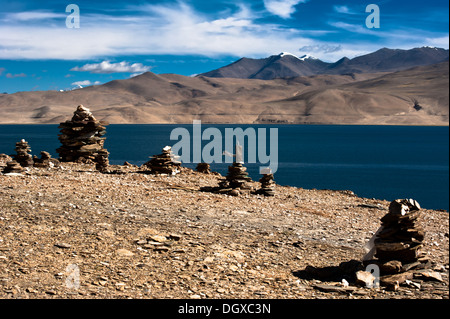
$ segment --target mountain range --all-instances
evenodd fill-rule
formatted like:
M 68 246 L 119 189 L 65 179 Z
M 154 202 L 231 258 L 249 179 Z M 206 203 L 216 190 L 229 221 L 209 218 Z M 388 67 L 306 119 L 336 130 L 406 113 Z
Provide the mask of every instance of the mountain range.
M 77 105 L 82 104 L 90 109 L 97 119 L 115 123 L 131 124 L 142 123 L 191 123 L 195 119 L 200 119 L 204 123 L 268 124 L 272 123 L 293 124 L 372 124 L 405 125 L 449 125 L 449 73 L 448 50 L 428 48 L 397 50 L 382 49 L 370 55 L 349 60 L 345 59 L 329 64 L 310 57 L 299 58 L 286 53 L 264 59 L 241 59 L 229 66 L 219 69 L 218 73 L 191 77 L 174 74 L 156 74 L 148 72 L 126 80 L 115 80 L 107 83 L 64 92 L 47 91 L 20 92 L 12 94 L 0 94 L 0 124 L 32 124 L 59 123 L 71 118 Z M 293 66 L 306 64 L 309 71 L 318 74 L 295 76 Z
M 351 59 L 345 57 L 334 63 L 328 63 L 307 55 L 300 57 L 284 52 L 278 55 L 274 55 L 263 59 L 258 59 L 242 58 L 233 63 L 215 70 L 201 74 L 199 76 L 234 78 L 259 79 L 268 80 L 279 78 L 286 78 L 324 74 L 374 73 L 377 72 L 393 72 L 417 66 L 428 65 L 443 62 L 449 59 L 449 50 L 431 47 L 423 47 L 409 50 L 392 49 L 384 48 L 372 53 Z

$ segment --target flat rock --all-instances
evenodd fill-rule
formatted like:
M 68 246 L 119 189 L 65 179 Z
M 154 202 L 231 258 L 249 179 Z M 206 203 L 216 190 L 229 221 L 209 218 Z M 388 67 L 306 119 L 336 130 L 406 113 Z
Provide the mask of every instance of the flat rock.
M 401 273 L 393 275 L 388 275 L 380 277 L 380 280 L 382 284 L 390 286 L 401 284 L 409 280 L 413 279 L 414 273 L 412 272 L 403 272 L 405 273 Z
M 333 292 L 346 293 L 350 293 L 356 290 L 358 288 L 351 286 L 344 287 L 331 285 L 323 284 L 316 284 L 312 286 L 320 291 L 327 292 Z
M 130 257 L 134 255 L 134 253 L 126 249 L 119 249 L 115 251 L 118 256 L 126 257 Z
M 357 271 L 355 275 L 356 275 L 356 283 L 359 285 L 369 287 L 373 287 L 375 279 L 377 278 L 371 273 L 366 271 Z
M 167 238 L 165 236 L 159 235 L 152 235 L 148 237 L 147 240 L 150 241 L 157 242 L 161 242 L 159 243 L 167 241 Z
M 396 260 L 392 260 L 384 263 L 380 263 L 379 265 L 381 273 L 386 275 L 400 273 L 402 270 L 402 264 L 400 261 Z
M 443 282 L 443 279 L 440 273 L 429 269 L 424 269 L 420 270 L 416 270 L 414 273 L 414 277 L 417 277 L 426 280 L 432 280 L 436 281 Z
M 377 251 L 387 251 L 387 252 L 404 250 L 410 248 L 410 245 L 406 243 L 400 242 L 387 242 L 375 241 L 375 245 L 377 249 Z

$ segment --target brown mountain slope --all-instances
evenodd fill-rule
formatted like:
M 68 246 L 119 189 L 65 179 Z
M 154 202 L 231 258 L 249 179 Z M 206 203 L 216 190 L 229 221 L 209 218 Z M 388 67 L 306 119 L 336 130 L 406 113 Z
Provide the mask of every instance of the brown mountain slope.
M 289 113 L 293 121 L 297 123 L 315 123 L 370 124 L 432 125 L 448 125 L 449 117 L 449 62 L 444 62 L 435 65 L 412 68 L 408 70 L 391 73 L 376 78 L 343 85 L 333 85 L 303 92 L 293 97 L 284 100 L 267 103 L 267 105 L 276 105 L 278 109 L 284 110 L 287 118 Z M 268 121 L 273 118 L 280 119 L 279 115 L 274 116 L 267 113 L 259 118 L 261 122 Z
M 195 118 L 210 123 L 302 123 L 369 124 L 448 125 L 448 62 L 436 65 L 411 69 L 394 73 L 334 75 L 323 75 L 286 79 L 266 80 L 196 77 L 195 78 L 172 74 L 157 75 L 149 72 L 130 79 L 113 81 L 105 84 L 66 92 L 49 91 L 33 92 L 21 92 L 13 94 L 0 94 L 0 123 L 35 123 L 58 123 L 69 119 L 77 105 L 82 104 L 90 108 L 98 119 L 105 120 L 111 123 L 191 123 Z
M 258 116 L 260 103 L 275 99 L 282 99 L 293 96 L 306 88 L 335 84 L 351 83 L 359 79 L 366 79 L 365 75 L 351 76 L 320 76 L 287 80 L 275 80 L 271 81 L 240 79 L 215 79 L 203 77 L 192 78 L 173 74 L 158 75 L 148 72 L 139 76 L 129 79 L 112 81 L 100 86 L 94 86 L 66 92 L 49 91 L 31 92 L 21 92 L 13 94 L 0 94 L 0 123 L 57 123 L 70 118 L 74 109 L 78 104 L 82 104 L 90 108 L 95 114 L 97 118 L 114 123 L 189 123 L 199 116 L 205 121 L 230 123 L 235 121 L 252 123 Z

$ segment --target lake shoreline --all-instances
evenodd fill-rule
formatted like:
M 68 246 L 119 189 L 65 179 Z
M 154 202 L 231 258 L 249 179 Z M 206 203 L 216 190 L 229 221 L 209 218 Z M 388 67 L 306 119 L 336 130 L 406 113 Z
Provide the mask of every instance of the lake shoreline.
M 360 196 L 392 200 L 396 198 L 409 197 L 415 198 L 425 207 L 435 209 L 448 209 L 448 127 L 339 126 L 311 125 L 239 125 L 243 130 L 252 126 L 256 132 L 261 127 L 269 129 L 278 128 L 278 169 L 275 175 L 276 183 L 311 189 L 350 189 Z M 141 166 L 151 155 L 158 154 L 165 145 L 173 146 L 180 141 L 170 139 L 172 129 L 180 127 L 188 131 L 193 139 L 193 126 L 189 125 L 116 124 L 107 126 L 105 147 L 110 153 L 109 159 L 111 164 L 121 165 L 126 161 Z M 39 151 L 49 151 L 55 159 L 59 156 L 56 151 L 61 145 L 58 139 L 59 130 L 55 124 L 41 126 L 25 125 L 0 126 L 0 153 L 14 154 L 14 144 L 22 139 L 29 141 L 33 154 L 39 156 Z M 258 166 L 268 166 L 265 162 L 251 163 L 244 158 L 251 178 L 259 179 Z M 222 162 L 211 162 L 212 169 L 226 175 L 228 157 L 222 157 Z M 236 126 L 203 124 L 202 129 L 203 133 L 208 128 L 214 126 L 222 132 L 222 138 L 226 128 Z M 194 168 L 194 159 L 190 158 L 184 165 Z M 212 141 L 202 140 L 202 146 L 206 146 Z M 245 153 L 249 149 L 246 145 Z

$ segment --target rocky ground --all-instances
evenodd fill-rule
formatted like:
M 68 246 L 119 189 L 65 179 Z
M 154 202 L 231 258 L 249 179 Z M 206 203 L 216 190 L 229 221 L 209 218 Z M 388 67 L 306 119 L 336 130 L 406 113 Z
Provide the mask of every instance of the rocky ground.
M 341 278 L 331 280 L 315 277 L 307 269 L 324 269 L 354 260 L 361 260 L 365 253 L 364 246 L 380 226 L 380 218 L 386 214 L 390 202 L 358 197 L 350 191 L 314 190 L 277 186 L 275 198 L 256 195 L 230 196 L 200 191 L 200 187 L 218 185 L 220 175 L 202 174 L 186 169 L 176 176 L 159 176 L 146 174 L 135 167 L 116 166 L 123 174 L 103 174 L 96 171 L 93 165 L 64 163 L 58 168 L 29 168 L 21 175 L 0 175 L 0 298 L 192 298 L 196 299 L 261 298 L 296 299 L 309 298 L 351 298 L 448 299 L 449 243 L 449 212 L 423 209 L 421 224 L 425 230 L 425 248 L 432 263 L 432 269 L 440 274 L 442 280 L 417 276 L 396 291 L 358 286 L 348 278 L 349 286 L 344 285 Z

